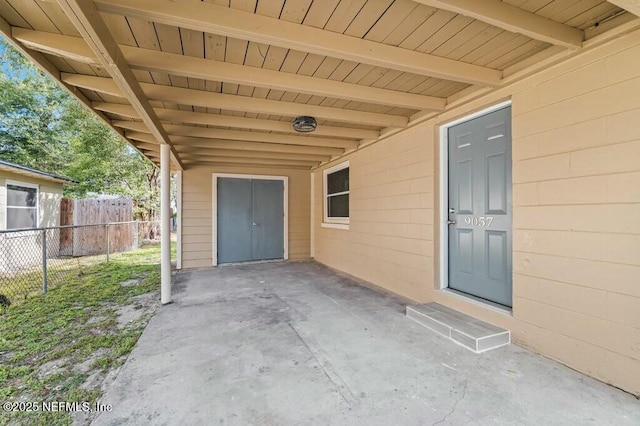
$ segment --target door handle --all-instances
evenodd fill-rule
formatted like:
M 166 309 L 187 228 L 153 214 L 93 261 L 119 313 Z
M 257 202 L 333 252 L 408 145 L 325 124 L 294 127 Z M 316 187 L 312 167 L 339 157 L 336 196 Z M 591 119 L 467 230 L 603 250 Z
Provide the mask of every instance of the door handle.
M 456 220 L 447 220 L 447 224 L 450 225 L 456 224 Z

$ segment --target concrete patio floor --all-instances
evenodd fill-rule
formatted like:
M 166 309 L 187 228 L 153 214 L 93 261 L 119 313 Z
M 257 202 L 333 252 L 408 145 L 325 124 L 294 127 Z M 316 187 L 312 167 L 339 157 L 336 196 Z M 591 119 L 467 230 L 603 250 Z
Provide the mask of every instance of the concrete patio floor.
M 366 287 L 315 263 L 264 263 L 178 273 L 173 289 L 175 303 L 160 308 L 102 401 L 113 405 L 113 410 L 96 418 L 95 425 L 125 424 L 184 425 L 208 424 L 261 425 L 328 424 L 404 425 L 517 424 L 546 425 L 557 424 L 640 425 L 640 402 L 634 397 L 512 344 L 477 356 L 404 317 L 405 300 Z

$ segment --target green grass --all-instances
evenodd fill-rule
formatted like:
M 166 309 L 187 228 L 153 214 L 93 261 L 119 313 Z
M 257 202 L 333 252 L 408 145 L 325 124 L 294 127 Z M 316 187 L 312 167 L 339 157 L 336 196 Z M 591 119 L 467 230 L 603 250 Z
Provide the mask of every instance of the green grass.
M 109 371 L 120 366 L 133 348 L 157 305 L 160 277 L 159 264 L 159 245 L 150 245 L 135 251 L 111 256 L 111 262 L 80 267 L 66 283 L 50 290 L 47 294 L 27 298 L 24 302 L 10 307 L 0 318 L 0 402 L 15 401 L 49 402 L 54 401 L 79 402 L 85 401 L 93 403 L 101 396 L 100 384 Z M 72 424 L 71 413 L 35 413 L 5 412 L 0 407 L 0 424 L 59 425 Z M 138 318 L 125 325 L 118 326 L 118 308 L 130 304 L 135 309 L 142 309 Z M 130 280 L 140 280 L 136 285 L 124 286 L 120 284 Z M 98 380 L 92 380 L 93 385 L 82 385 L 91 375 Z M 149 297 L 137 297 L 145 294 Z

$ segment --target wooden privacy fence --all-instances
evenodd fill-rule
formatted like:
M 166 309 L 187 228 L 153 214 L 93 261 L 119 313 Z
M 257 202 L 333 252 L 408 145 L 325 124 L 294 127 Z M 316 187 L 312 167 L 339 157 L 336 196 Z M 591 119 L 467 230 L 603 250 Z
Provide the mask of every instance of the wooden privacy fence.
M 104 253 L 105 247 L 109 247 L 110 252 L 120 252 L 132 250 L 138 246 L 138 231 L 136 223 L 118 225 L 119 222 L 131 222 L 133 218 L 133 204 L 131 199 L 122 198 L 114 199 L 74 199 L 62 198 L 61 203 L 61 226 L 68 225 L 78 226 L 114 223 L 113 225 L 97 226 L 86 226 L 79 228 L 62 228 L 60 236 L 60 256 L 83 256 Z

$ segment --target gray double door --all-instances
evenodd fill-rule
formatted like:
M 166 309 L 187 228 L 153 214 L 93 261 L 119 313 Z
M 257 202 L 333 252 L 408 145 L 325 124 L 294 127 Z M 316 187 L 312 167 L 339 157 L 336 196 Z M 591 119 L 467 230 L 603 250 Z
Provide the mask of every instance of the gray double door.
M 448 128 L 448 176 L 449 188 L 448 199 L 449 287 L 503 305 L 512 306 L 512 203 L 511 132 L 511 108 L 508 107 Z
M 272 180 L 233 178 L 217 178 L 217 233 L 218 263 L 240 262 L 275 259 L 284 258 L 284 184 L 282 180 Z

